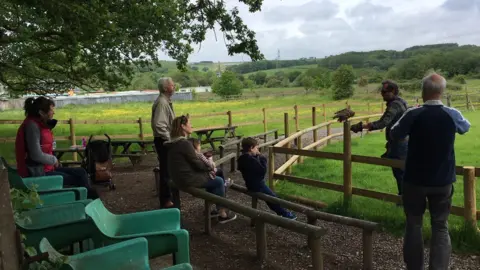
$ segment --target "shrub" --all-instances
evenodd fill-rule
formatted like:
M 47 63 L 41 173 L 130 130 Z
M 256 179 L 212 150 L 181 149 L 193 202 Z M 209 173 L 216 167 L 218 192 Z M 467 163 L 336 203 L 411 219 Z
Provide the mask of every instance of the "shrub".
M 333 98 L 336 100 L 352 97 L 354 93 L 354 89 L 352 85 L 355 80 L 355 75 L 353 69 L 351 65 L 341 65 L 333 74 L 332 78 L 333 94 Z
M 454 82 L 458 84 L 466 84 L 466 77 L 463 75 L 456 75 L 453 79 Z

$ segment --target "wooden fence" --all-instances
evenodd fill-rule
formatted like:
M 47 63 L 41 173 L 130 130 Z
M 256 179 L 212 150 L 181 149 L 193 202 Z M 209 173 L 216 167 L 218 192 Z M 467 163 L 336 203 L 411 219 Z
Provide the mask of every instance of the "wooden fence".
M 232 126 L 242 127 L 256 125 L 263 125 L 263 131 L 267 133 L 269 124 L 278 123 L 283 123 L 283 119 L 268 120 L 268 113 L 276 113 L 293 110 L 295 116 L 291 119 L 294 121 L 296 130 L 300 129 L 300 120 L 305 119 L 311 119 L 310 115 L 305 116 L 305 109 L 309 109 L 316 106 L 318 112 L 322 117 L 324 121 L 333 114 L 333 110 L 341 109 L 350 106 L 367 106 L 366 110 L 355 112 L 358 114 L 367 114 L 372 113 L 374 109 L 379 107 L 383 110 L 384 106 L 383 103 L 372 103 L 350 102 L 340 102 L 324 104 L 302 105 L 295 105 L 292 107 L 282 107 L 254 109 L 208 113 L 202 114 L 187 114 L 192 119 L 201 119 L 224 116 L 225 118 L 225 124 L 218 126 L 211 126 L 195 127 L 194 131 L 199 129 L 219 127 Z M 150 130 L 150 119 L 143 119 L 140 116 L 138 119 L 126 120 L 81 120 L 71 118 L 67 120 L 58 120 L 57 124 L 69 125 L 69 136 L 55 136 L 56 141 L 70 141 L 72 146 L 77 145 L 77 138 L 76 129 L 78 125 L 94 125 L 117 124 L 132 124 L 138 126 L 138 133 L 134 134 L 127 134 L 111 135 L 111 139 L 137 139 L 144 140 L 149 137 L 153 137 L 153 134 L 146 132 L 145 125 L 147 123 L 147 129 Z M 262 115 L 262 119 L 257 121 L 240 122 L 234 121 L 236 115 L 243 116 L 249 114 L 255 114 Z M 0 124 L 9 124 L 20 125 L 24 120 L 0 120 Z M 0 143 L 10 143 L 15 141 L 15 137 L 0 137 Z M 103 134 L 104 132 L 98 133 Z
M 351 151 L 351 142 L 350 121 L 355 120 L 367 120 L 381 116 L 379 115 L 370 115 L 351 118 L 343 124 L 343 131 L 331 135 L 330 126 L 336 122 L 331 121 L 316 125 L 297 132 L 287 137 L 273 146 L 269 148 L 269 185 L 273 190 L 275 185 L 275 180 L 284 180 L 299 184 L 341 192 L 343 193 L 345 203 L 349 203 L 353 195 L 356 195 L 381 200 L 392 202 L 400 202 L 401 198 L 395 194 L 386 193 L 362 188 L 353 187 L 352 178 L 352 162 L 383 166 L 398 168 L 403 168 L 404 161 L 369 156 L 353 155 Z M 309 157 L 330 159 L 343 161 L 343 184 L 339 184 L 298 177 L 288 174 L 289 170 L 294 163 L 302 162 L 301 157 Z M 480 168 L 468 166 L 456 166 L 456 175 L 463 175 L 464 185 L 464 207 L 452 206 L 452 215 L 463 216 L 468 224 L 476 227 L 477 220 L 480 220 L 480 211 L 477 211 L 476 204 L 476 193 L 475 186 L 476 176 L 480 176 Z M 315 148 L 321 145 L 326 146 L 332 138 L 343 136 L 343 153 L 316 151 Z M 327 136 L 318 140 L 314 135 L 314 142 L 307 146 L 302 146 L 301 141 L 301 137 L 310 132 L 317 133 L 318 129 L 327 128 Z M 285 163 L 275 170 L 275 154 L 286 154 L 287 158 Z M 297 149 L 293 149 L 289 146 L 293 141 L 297 141 Z M 300 197 L 304 203 L 310 200 Z M 286 195 L 285 197 L 295 200 L 296 198 Z M 284 119 L 288 119 L 287 114 Z

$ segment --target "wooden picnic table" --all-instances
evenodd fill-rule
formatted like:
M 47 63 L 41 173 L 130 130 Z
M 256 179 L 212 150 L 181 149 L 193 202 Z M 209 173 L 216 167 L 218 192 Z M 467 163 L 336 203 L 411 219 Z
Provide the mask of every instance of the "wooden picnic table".
M 112 150 L 112 158 L 116 158 L 123 157 L 129 158 L 133 165 L 139 163 L 142 159 L 148 152 L 154 152 L 152 148 L 152 151 L 147 151 L 147 145 L 152 144 L 153 146 L 153 140 L 146 141 L 144 140 L 111 140 Z M 57 158 L 59 162 L 65 153 L 77 153 L 83 161 L 85 154 L 85 147 L 77 146 L 76 147 L 64 148 L 58 148 L 54 150 L 54 154 Z M 134 151 L 130 150 L 130 147 L 135 144 L 139 145 L 141 149 L 140 151 Z M 76 164 L 81 164 L 81 161 L 67 161 L 61 163 L 67 165 Z M 123 150 L 119 153 L 116 153 L 119 147 Z
M 71 161 L 61 162 L 61 159 L 65 153 L 77 153 L 80 157 L 83 161 L 83 159 L 85 155 L 85 148 L 81 146 L 73 146 L 69 148 L 57 148 L 53 150 L 53 153 L 61 164 L 66 166 L 71 165 L 80 165 L 82 161 Z
M 141 149 L 140 152 L 153 152 L 147 150 L 147 145 L 151 144 L 152 145 L 154 144 L 153 140 L 147 140 L 149 141 L 143 140 L 113 140 L 112 139 L 111 144 L 113 148 L 111 152 L 116 153 L 119 147 L 122 147 L 123 149 L 120 154 L 137 153 L 140 151 L 130 151 L 130 147 L 135 144 L 139 145 Z
M 153 140 L 111 140 L 112 150 L 112 157 L 128 157 L 132 164 L 132 166 L 142 161 L 144 156 L 149 152 L 154 152 L 152 148 L 152 151 L 147 150 L 147 145 L 152 145 L 154 144 Z M 139 145 L 141 149 L 140 151 L 134 151 L 130 150 L 130 147 L 135 144 Z M 117 151 L 119 147 L 122 147 L 122 151 L 118 154 Z
M 225 126 L 223 127 L 204 128 L 195 130 L 194 131 L 197 135 L 199 140 L 203 143 L 209 143 L 211 146 L 213 151 L 216 151 L 215 147 L 214 142 L 218 141 L 222 141 L 223 142 L 228 138 L 236 138 L 235 131 L 238 126 Z M 212 136 L 215 131 L 224 131 L 224 136 L 222 137 L 212 137 Z M 205 140 L 201 140 L 203 136 L 206 136 Z

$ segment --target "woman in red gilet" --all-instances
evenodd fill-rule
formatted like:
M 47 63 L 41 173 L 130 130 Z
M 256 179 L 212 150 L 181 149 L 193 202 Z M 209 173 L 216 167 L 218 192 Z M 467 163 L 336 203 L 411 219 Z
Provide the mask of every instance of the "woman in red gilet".
M 57 120 L 53 119 L 55 106 L 54 100 L 41 96 L 37 98 L 29 98 L 25 100 L 24 108 L 26 117 L 17 132 L 15 147 L 17 167 L 18 172 L 21 177 L 31 177 L 47 175 L 59 175 L 63 176 L 63 182 L 64 186 L 86 187 L 88 191 L 88 198 L 94 199 L 98 198 L 98 194 L 90 185 L 87 172 L 82 168 L 63 168 L 53 153 L 54 147 L 54 139 L 52 129 L 56 126 Z

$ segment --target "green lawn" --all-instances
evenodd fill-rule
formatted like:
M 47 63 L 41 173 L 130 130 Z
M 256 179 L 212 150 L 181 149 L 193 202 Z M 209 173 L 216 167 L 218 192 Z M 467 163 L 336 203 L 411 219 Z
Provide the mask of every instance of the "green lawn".
M 354 194 L 352 207 L 347 210 L 342 208 L 343 193 L 300 185 L 280 180 L 276 186 L 276 191 L 282 194 L 297 195 L 325 202 L 329 205 L 327 211 L 338 213 L 381 223 L 386 229 L 397 235 L 402 235 L 404 226 L 404 216 L 402 208 L 397 207 L 392 203 L 385 202 L 378 200 L 356 196 Z M 378 191 L 396 194 L 397 190 L 396 183 L 389 167 L 354 163 L 352 172 L 353 186 Z M 480 167 L 480 157 L 473 152 L 480 147 L 480 112 L 466 112 L 465 116 L 472 124 L 470 132 L 465 135 L 457 135 L 455 148 L 457 165 L 474 166 Z M 343 172 L 342 161 L 310 158 L 305 158 L 304 163 L 293 167 L 292 175 L 329 182 L 343 184 Z M 450 229 L 456 250 L 480 252 L 480 235 L 474 236 L 463 233 L 463 217 L 450 216 Z M 385 151 L 385 133 L 374 133 L 363 137 L 352 139 L 352 153 L 362 155 L 379 157 Z M 457 176 L 457 181 L 455 185 L 455 194 L 453 198 L 453 205 L 463 206 L 463 176 Z M 337 142 L 322 149 L 323 151 L 343 153 L 343 142 Z M 424 225 L 424 230 L 428 238 L 430 232 L 429 219 L 425 216 Z M 480 207 L 480 183 L 476 185 L 477 196 L 477 207 Z

